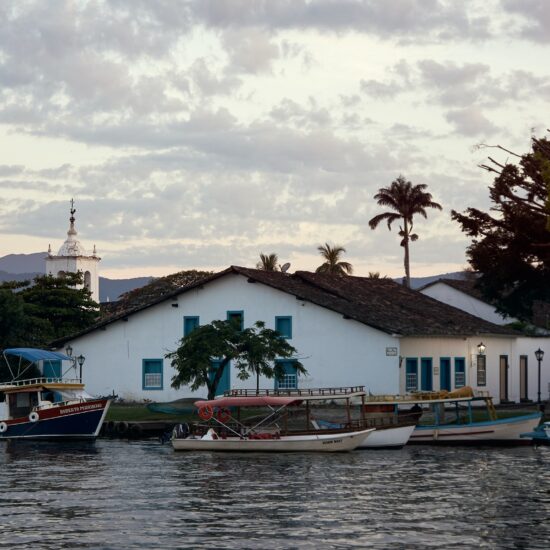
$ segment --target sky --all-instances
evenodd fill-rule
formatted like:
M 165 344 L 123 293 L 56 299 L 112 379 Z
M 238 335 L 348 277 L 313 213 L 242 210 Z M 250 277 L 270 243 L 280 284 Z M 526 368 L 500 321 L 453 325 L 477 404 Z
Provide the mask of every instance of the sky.
M 51 1 L 13 0 L 0 5 L 0 255 L 58 250 L 67 235 L 70 198 L 75 201 L 78 236 L 90 253 L 95 243 L 102 260 L 99 272 L 106 277 L 160 276 L 185 269 L 221 270 L 231 265 L 254 267 L 261 254 L 277 253 L 281 263 L 291 262 L 291 270 L 313 270 L 323 262 L 316 248 L 325 243 L 343 246 L 357 276 L 375 272 L 394 277 L 403 276 L 403 254 L 396 227 L 369 229 L 368 220 L 384 210 L 373 196 L 401 175 L 414 184 L 424 184 L 444 210 L 428 210 L 428 219 L 414 219 L 419 240 L 411 244 L 411 273 L 417 277 L 464 269 L 469 241 L 449 214 L 471 206 L 489 209 L 488 187 L 493 179 L 478 166 L 490 155 L 502 162 L 509 160 L 502 151 L 478 147 L 499 144 L 519 154 L 529 151 L 531 135 L 542 137 L 550 126 L 550 3 L 546 0 L 169 0 Z

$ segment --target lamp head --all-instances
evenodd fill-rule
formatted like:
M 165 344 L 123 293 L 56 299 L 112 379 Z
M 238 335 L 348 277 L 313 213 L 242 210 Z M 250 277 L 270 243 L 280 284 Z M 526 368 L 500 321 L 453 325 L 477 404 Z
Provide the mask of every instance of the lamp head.
M 535 354 L 537 361 L 542 361 L 544 356 L 544 352 L 539 346 L 539 349 L 535 351 Z
M 486 348 L 486 346 L 482 343 L 484 342 L 480 342 L 477 347 L 479 356 L 480 355 L 484 355 Z

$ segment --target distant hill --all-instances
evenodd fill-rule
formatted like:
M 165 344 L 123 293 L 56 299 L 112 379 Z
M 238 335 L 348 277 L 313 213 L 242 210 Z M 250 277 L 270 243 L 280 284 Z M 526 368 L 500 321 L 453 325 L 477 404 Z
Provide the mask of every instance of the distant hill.
M 0 258 L 0 271 L 2 271 L 13 274 L 34 273 L 39 273 L 43 274 L 45 270 L 45 259 L 47 256 L 47 252 L 37 252 L 39 253 L 25 254 L 10 254 Z
M 18 281 L 31 280 L 38 275 L 43 275 L 45 272 L 45 259 L 48 252 L 40 252 L 28 254 L 10 254 L 0 258 L 0 282 L 9 281 Z M 99 285 L 100 287 L 100 302 L 117 301 L 121 295 L 130 291 L 148 284 L 153 280 L 153 277 L 141 277 L 126 279 L 111 279 L 100 277 Z

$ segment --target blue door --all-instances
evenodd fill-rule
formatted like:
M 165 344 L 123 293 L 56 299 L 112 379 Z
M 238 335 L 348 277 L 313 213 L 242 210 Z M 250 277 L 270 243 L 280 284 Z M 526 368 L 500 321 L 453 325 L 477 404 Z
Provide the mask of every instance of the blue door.
M 230 377 L 231 363 L 229 362 L 225 367 L 222 375 L 220 379 L 216 390 L 214 395 L 220 395 L 225 392 L 230 390 Z M 218 368 L 219 368 L 222 361 L 220 360 L 211 360 L 211 367 L 209 371 L 209 377 L 210 381 L 212 381 Z
M 414 391 L 418 391 L 418 358 L 406 358 L 406 392 Z
M 451 391 L 451 362 L 450 358 L 440 358 L 440 389 L 443 390 Z
M 421 391 L 433 391 L 433 377 L 432 358 L 421 358 Z

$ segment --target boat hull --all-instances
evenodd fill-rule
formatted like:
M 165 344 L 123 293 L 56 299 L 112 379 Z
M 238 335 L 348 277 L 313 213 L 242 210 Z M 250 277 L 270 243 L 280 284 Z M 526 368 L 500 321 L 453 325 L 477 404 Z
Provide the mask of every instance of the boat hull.
M 392 448 L 396 449 L 401 448 L 408 442 L 415 428 L 414 424 L 406 426 L 400 426 L 381 429 L 378 429 L 367 437 L 358 447 L 360 449 L 385 449 Z
M 364 441 L 374 430 L 370 429 L 357 432 L 349 432 L 337 434 L 321 434 L 286 436 L 282 436 L 278 439 L 248 439 L 232 438 L 208 440 L 187 438 L 183 439 L 173 438 L 171 443 L 175 451 L 183 451 L 248 452 L 340 452 L 351 451 Z
M 409 443 L 446 444 L 506 444 L 511 445 L 528 444 L 529 440 L 519 437 L 523 433 L 531 431 L 540 423 L 541 413 L 531 414 L 492 421 L 476 422 L 470 424 L 458 425 L 426 426 L 417 426 L 410 437 Z
M 98 435 L 110 403 L 109 399 L 98 399 L 59 406 L 55 406 L 37 411 L 38 419 L 31 421 L 30 416 L 7 420 L 0 422 L 0 439 L 10 440 L 15 439 L 39 439 L 43 440 L 52 439 L 95 439 Z

